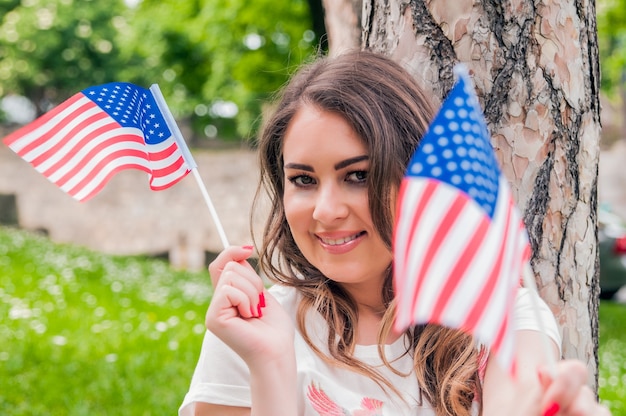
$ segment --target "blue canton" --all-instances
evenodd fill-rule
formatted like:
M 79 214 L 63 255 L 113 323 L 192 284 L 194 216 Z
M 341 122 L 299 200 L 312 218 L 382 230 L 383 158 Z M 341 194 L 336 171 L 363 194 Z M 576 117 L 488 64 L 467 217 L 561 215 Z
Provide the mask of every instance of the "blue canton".
M 158 144 L 170 137 L 171 133 L 157 104 L 150 90 L 128 83 L 117 82 L 86 88 L 81 92 L 91 100 L 123 127 L 132 127 L 140 129 L 143 133 L 147 144 Z
M 498 187 L 500 172 L 490 140 L 490 136 L 476 96 L 468 76 L 461 76 L 452 90 L 420 144 L 408 167 L 407 176 L 431 178 L 455 187 L 467 194 L 493 218 L 498 194 Z

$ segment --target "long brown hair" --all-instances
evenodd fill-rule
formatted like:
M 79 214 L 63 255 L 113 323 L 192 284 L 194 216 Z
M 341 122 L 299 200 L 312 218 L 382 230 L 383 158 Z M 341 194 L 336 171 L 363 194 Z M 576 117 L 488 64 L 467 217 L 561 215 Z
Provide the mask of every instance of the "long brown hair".
M 352 356 L 356 342 L 353 323 L 358 320 L 356 304 L 340 285 L 327 278 L 302 255 L 291 234 L 283 206 L 284 180 L 282 147 L 286 129 L 297 111 L 304 103 L 342 116 L 364 142 L 369 156 L 368 186 L 369 206 L 374 225 L 387 247 L 391 250 L 396 193 L 410 159 L 434 114 L 432 102 L 403 68 L 389 58 L 371 52 L 357 51 L 330 58 L 320 58 L 299 70 L 282 92 L 269 118 L 265 121 L 258 143 L 261 173 L 261 181 L 255 202 L 256 206 L 264 190 L 270 198 L 270 214 L 264 230 L 262 244 L 259 251 L 260 268 L 271 279 L 298 289 L 303 296 L 296 317 L 299 329 L 307 343 L 325 360 L 367 375 L 383 387 L 399 393 L 379 372 Z M 477 374 L 477 351 L 470 335 L 434 325 L 427 325 L 409 329 L 407 353 L 413 354 L 416 374 L 422 394 L 434 409 L 437 415 L 469 415 L 474 395 L 481 392 Z M 328 341 L 329 357 L 315 348 L 307 333 L 304 316 L 313 308 L 326 319 L 329 328 Z M 387 308 L 379 334 L 379 345 L 383 344 L 390 331 L 394 308 L 391 266 L 383 286 L 382 299 Z M 393 366 L 385 359 L 381 346 L 381 357 L 393 371 Z

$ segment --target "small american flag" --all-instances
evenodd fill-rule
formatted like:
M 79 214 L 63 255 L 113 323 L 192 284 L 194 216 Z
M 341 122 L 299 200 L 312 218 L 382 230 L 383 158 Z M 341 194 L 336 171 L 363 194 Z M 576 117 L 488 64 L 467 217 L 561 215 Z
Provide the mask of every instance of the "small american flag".
M 402 330 L 413 324 L 434 323 L 463 330 L 474 335 L 477 340 L 490 348 L 504 368 L 514 371 L 514 342 L 512 326 L 513 305 L 524 265 L 529 260 L 530 250 L 526 230 L 513 200 L 508 183 L 501 173 L 490 140 L 490 136 L 469 76 L 464 67 L 456 67 L 457 81 L 412 158 L 400 189 L 394 237 L 394 280 L 397 302 L 396 329 Z
M 132 168 L 148 172 L 150 188 L 156 190 L 168 188 L 183 178 L 196 166 L 157 86 L 147 89 L 128 83 L 110 83 L 84 89 L 31 123 L 12 133 L 3 140 L 5 144 L 56 185 L 79 201 L 84 201 L 96 195 L 114 174 L 122 170 Z

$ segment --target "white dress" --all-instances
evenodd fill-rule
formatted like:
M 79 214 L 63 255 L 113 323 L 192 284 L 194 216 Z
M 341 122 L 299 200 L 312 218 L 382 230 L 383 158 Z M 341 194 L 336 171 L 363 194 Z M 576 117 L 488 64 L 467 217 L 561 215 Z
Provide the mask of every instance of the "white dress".
M 356 416 L 407 415 L 429 416 L 434 414 L 429 404 L 419 401 L 417 380 L 411 370 L 413 361 L 409 355 L 401 356 L 405 350 L 403 337 L 385 347 L 387 360 L 399 359 L 393 362 L 394 367 L 409 376 L 399 376 L 384 366 L 379 358 L 377 345 L 356 345 L 355 357 L 371 365 L 378 367 L 382 374 L 406 395 L 401 399 L 391 392 L 385 391 L 369 378 L 351 371 L 330 365 L 319 358 L 306 343 L 298 331 L 296 331 L 295 344 L 298 391 L 298 416 L 352 415 Z M 199 359 L 191 381 L 190 388 L 179 410 L 179 416 L 193 416 L 195 402 L 201 402 L 244 407 L 251 407 L 248 369 L 243 360 L 208 330 L 205 335 Z M 515 313 L 515 330 L 538 329 L 528 290 L 521 287 L 516 300 Z M 309 334 L 316 346 L 326 352 L 326 324 L 318 313 L 312 312 L 307 318 Z M 282 305 L 290 316 L 296 317 L 297 291 L 291 288 L 275 285 L 269 291 Z M 548 335 L 560 346 L 560 337 L 555 319 L 545 303 L 540 301 L 542 320 Z

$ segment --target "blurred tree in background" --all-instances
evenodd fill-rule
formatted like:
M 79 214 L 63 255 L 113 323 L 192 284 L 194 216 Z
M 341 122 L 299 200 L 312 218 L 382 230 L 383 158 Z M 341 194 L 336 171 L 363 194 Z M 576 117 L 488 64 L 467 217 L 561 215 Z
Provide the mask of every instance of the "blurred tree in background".
M 597 8 L 598 41 L 601 66 L 601 89 L 618 110 L 618 121 L 616 126 L 604 124 L 602 138 L 604 143 L 610 145 L 618 140 L 626 140 L 626 0 L 598 0 Z
M 117 45 L 122 39 L 116 27 L 125 11 L 122 2 L 75 1 L 47 1 L 45 7 L 35 0 L 27 1 L 3 0 L 0 4 L 0 14 L 2 18 L 0 29 L 0 95 L 17 94 L 28 97 L 37 107 L 37 114 L 41 114 L 80 89 L 89 85 L 107 82 L 115 76 L 118 69 L 126 65 L 138 65 L 139 62 L 122 63 Z
M 292 69 L 316 52 L 319 38 L 312 29 L 313 25 L 307 0 L 185 0 L 102 1 L 91 0 L 0 0 L 0 97 L 25 96 L 34 104 L 38 116 L 85 87 L 114 81 L 126 81 L 147 87 L 157 82 L 177 120 L 190 123 L 197 138 L 240 139 L 253 134 L 263 105 L 274 91 L 284 83 Z
M 619 92 L 619 90 L 624 88 L 626 83 L 626 0 L 598 0 L 597 5 L 597 18 L 600 58 L 602 65 L 602 74 L 601 85 L 604 90 L 611 95 Z

